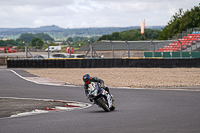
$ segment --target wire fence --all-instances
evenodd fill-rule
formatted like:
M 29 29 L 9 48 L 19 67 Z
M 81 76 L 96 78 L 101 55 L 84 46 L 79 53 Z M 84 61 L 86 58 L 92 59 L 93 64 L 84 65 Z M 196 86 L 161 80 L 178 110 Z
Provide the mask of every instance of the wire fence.
M 150 51 L 155 52 L 160 49 L 168 45 L 168 44 L 173 42 L 174 40 L 155 41 L 116 41 L 105 40 L 97 43 L 92 44 L 92 43 L 83 49 L 79 49 L 78 51 L 87 51 L 86 56 L 89 58 L 94 58 L 98 57 L 103 58 L 101 57 L 108 58 L 114 58 L 133 57 L 144 57 L 144 51 Z M 85 53 L 80 53 L 83 54 Z

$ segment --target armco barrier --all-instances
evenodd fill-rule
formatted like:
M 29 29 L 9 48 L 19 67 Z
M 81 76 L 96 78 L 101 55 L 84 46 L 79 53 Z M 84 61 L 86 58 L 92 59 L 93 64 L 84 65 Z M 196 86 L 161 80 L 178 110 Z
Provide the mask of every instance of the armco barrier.
M 122 59 L 120 58 L 118 59 L 46 59 L 48 60 L 40 59 L 11 59 L 7 60 L 7 67 L 10 68 L 114 68 L 133 67 L 147 67 L 145 68 L 156 67 L 168 68 L 179 67 L 200 67 L 200 58 L 135 58 L 137 59 L 126 58 Z

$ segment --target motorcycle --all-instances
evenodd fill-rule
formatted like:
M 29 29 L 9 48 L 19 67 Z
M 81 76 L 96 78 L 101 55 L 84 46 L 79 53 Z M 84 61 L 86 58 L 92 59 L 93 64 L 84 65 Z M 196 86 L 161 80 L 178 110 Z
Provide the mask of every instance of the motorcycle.
M 101 88 L 100 88 L 98 83 L 96 82 L 91 82 L 91 84 L 89 84 L 88 91 L 89 89 L 88 99 L 89 97 L 90 101 L 95 102 L 93 103 L 104 109 L 105 112 L 113 111 L 115 108 L 115 104 L 114 106 L 113 100 L 111 96 L 108 92 Z

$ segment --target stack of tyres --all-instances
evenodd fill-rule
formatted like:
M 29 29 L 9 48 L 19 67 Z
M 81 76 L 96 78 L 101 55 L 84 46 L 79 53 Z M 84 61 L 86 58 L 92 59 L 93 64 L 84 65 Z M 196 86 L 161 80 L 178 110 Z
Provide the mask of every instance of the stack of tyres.
M 68 63 L 66 59 L 64 60 L 65 62 L 65 68 L 68 68 Z
M 25 67 L 24 63 L 24 59 L 16 59 L 18 63 L 17 64 L 18 68 L 22 68 Z
M 37 59 L 34 59 L 34 64 L 35 62 L 34 66 L 35 64 L 34 68 L 38 68 L 38 63 Z
M 51 68 L 55 68 L 56 66 L 56 60 L 51 60 Z
M 27 60 L 28 64 L 28 68 L 32 68 L 33 66 L 33 62 L 32 64 L 33 60 L 31 59 L 29 59 Z
M 83 59 L 82 62 L 82 68 L 86 68 L 87 64 L 87 60 L 89 59 Z
M 108 60 L 110 59 L 104 59 L 105 63 L 104 67 L 107 68 L 109 68 L 110 65 L 108 64 L 112 63 Z
M 129 66 L 128 61 L 130 59 L 124 59 L 123 62 L 122 66 L 125 67 L 129 67 L 128 64 Z
M 69 63 L 68 64 L 69 68 L 74 68 L 76 65 L 73 59 L 68 60 Z
M 37 68 L 41 68 L 41 60 L 39 59 L 37 59 Z
M 48 60 L 44 60 L 43 63 L 43 68 L 48 68 Z
M 82 60 L 79 60 L 80 68 L 83 68 L 84 63 L 84 59 L 80 59 Z
M 83 66 L 83 59 L 81 59 L 78 61 L 79 67 L 80 68 L 84 67 Z
M 19 68 L 26 68 L 25 63 L 26 61 L 22 59 L 21 58 L 20 62 L 19 66 L 20 64 Z
M 31 59 L 25 59 L 21 61 L 23 62 L 22 63 L 25 68 L 29 68 L 30 67 L 30 63 L 29 60 Z
M 48 68 L 51 68 L 52 60 L 47 60 L 47 64 Z
M 95 63 L 95 68 L 102 67 L 104 67 L 105 61 L 104 63 L 104 59 L 97 59 L 94 61 L 98 63 Z
M 95 60 L 97 59 L 87 59 L 86 68 L 92 68 L 92 64 L 91 66 L 90 62 L 95 62 L 97 66 L 98 61 L 97 63 Z
M 114 63 L 115 67 L 122 67 L 124 59 L 123 60 L 121 59 L 115 59 L 115 65 Z
M 16 59 L 13 59 L 14 63 L 13 67 L 16 68 L 18 67 L 18 63 Z
M 77 67 L 80 68 L 81 68 L 81 60 L 77 59 L 79 60 L 76 60 Z
M 100 62 L 96 59 L 92 59 L 88 61 L 90 62 L 89 67 L 90 68 L 96 68 L 99 64 L 100 66 Z
M 7 68 L 10 68 L 11 66 L 11 61 L 9 60 L 7 60 Z
M 37 68 L 37 60 L 35 58 L 33 61 L 33 68 Z
M 60 68 L 64 68 L 66 66 L 64 64 L 65 62 L 63 58 L 62 61 L 61 59 L 59 63 L 61 64 L 59 64 Z
M 44 59 L 40 59 L 40 68 L 44 68 Z
M 56 68 L 60 68 L 60 61 L 62 60 L 55 60 L 55 66 Z
M 130 59 L 128 60 L 129 62 L 129 66 L 127 67 L 137 66 L 138 64 L 138 60 L 134 60 Z M 119 66 L 122 67 L 124 66 Z
M 72 60 L 73 62 L 73 67 L 75 68 L 79 68 L 78 60 Z
M 33 59 L 32 62 L 32 67 L 35 68 L 36 68 L 36 63 L 37 63 L 35 59 Z
M 31 58 L 29 61 L 29 68 L 35 68 L 33 66 L 34 62 L 33 58 L 32 60 Z
M 10 62 L 10 66 L 11 68 L 14 67 L 14 60 L 13 59 L 9 60 Z
M 7 59 L 7 67 L 10 68 L 14 67 L 14 63 L 13 59 L 9 59 L 8 61 Z
M 64 68 L 65 67 L 64 63 L 64 59 L 63 59 L 61 60 L 60 61 L 60 65 L 59 63 L 60 68 Z

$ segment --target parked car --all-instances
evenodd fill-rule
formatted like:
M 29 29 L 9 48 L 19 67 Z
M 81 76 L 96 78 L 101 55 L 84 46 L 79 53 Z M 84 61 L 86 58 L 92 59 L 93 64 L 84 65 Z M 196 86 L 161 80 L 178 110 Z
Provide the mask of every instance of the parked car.
M 48 58 L 48 55 L 36 55 L 34 56 L 33 57 L 33 58 L 37 58 L 42 59 Z M 54 58 L 51 56 L 49 56 L 49 58 Z
M 65 53 L 56 53 L 58 54 L 53 54 L 52 57 L 55 58 L 68 58 L 69 56 L 69 54 Z
M 54 58 L 85 58 L 85 55 L 81 54 L 71 54 L 71 57 L 70 54 L 64 53 L 56 53 L 58 54 L 54 54 L 53 57 Z
M 85 58 L 85 55 L 81 54 L 71 54 L 71 57 L 70 54 L 68 58 Z
M 49 51 L 52 52 L 59 52 L 61 50 L 61 46 L 49 46 Z M 46 51 L 47 52 L 48 52 L 48 48 L 44 50 Z

